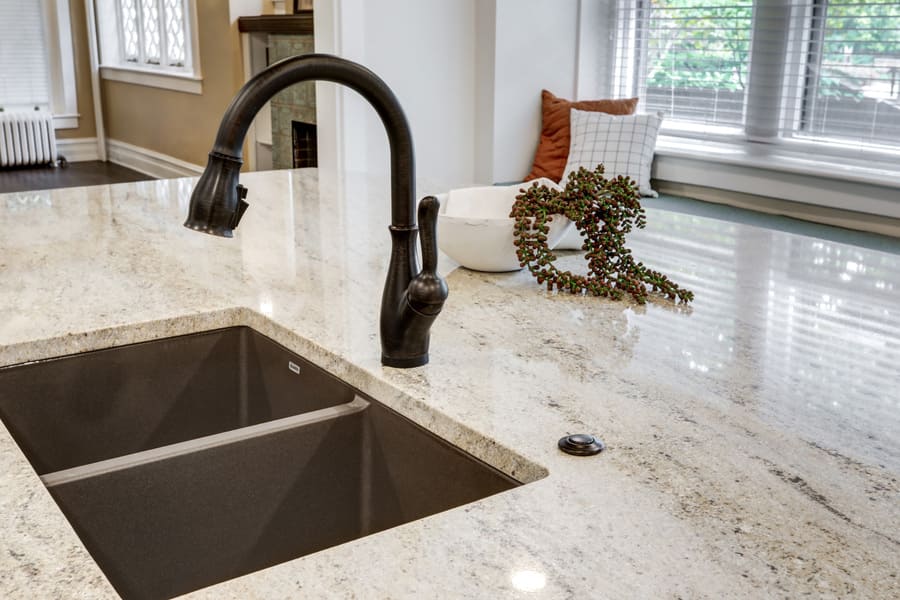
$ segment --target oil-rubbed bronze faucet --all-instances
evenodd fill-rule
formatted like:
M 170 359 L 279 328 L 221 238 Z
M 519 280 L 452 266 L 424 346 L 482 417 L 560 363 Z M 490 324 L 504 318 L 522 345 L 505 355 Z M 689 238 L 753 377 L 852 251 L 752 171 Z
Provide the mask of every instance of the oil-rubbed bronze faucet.
M 422 228 L 423 268 L 417 274 L 415 201 L 414 194 L 414 156 L 411 132 L 400 104 L 386 83 L 368 69 L 356 63 L 331 55 L 309 54 L 285 59 L 260 72 L 242 87 L 224 114 L 207 165 L 192 194 L 186 227 L 218 236 L 231 237 L 248 205 L 246 201 L 247 189 L 238 183 L 244 137 L 256 113 L 275 94 L 290 85 L 303 81 L 322 80 L 344 84 L 358 92 L 375 108 L 387 131 L 391 154 L 392 252 L 381 304 L 380 326 L 383 365 L 408 369 L 428 363 L 430 329 L 448 295 L 447 283 L 437 274 L 436 224 L 439 205 L 438 200 L 431 196 L 424 198 L 417 209 Z

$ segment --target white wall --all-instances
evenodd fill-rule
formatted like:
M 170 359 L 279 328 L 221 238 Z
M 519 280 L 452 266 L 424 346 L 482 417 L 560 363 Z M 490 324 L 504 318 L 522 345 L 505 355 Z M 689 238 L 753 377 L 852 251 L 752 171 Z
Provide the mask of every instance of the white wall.
M 263 14 L 267 12 L 271 12 L 272 3 L 265 0 L 228 0 L 230 20 L 234 23 L 240 16 L 251 16 Z
M 417 171 L 422 179 L 461 183 L 471 182 L 474 177 L 474 120 L 475 0 L 370 0 L 366 2 L 365 37 L 365 60 L 368 66 L 381 76 L 393 90 L 403 106 L 412 129 L 416 151 Z M 373 111 L 369 111 L 367 135 L 369 166 L 377 172 L 387 169 L 387 139 L 382 125 Z
M 474 173 L 474 181 L 480 183 L 493 183 L 494 143 L 494 115 L 495 111 L 494 96 L 496 42 L 496 3 L 492 0 L 483 0 L 476 3 L 475 24 L 475 63 L 474 67 L 475 83 L 475 110 L 474 123 L 475 131 L 473 155 L 475 160 Z
M 472 182 L 474 178 L 474 96 L 475 0 L 421 0 L 414 2 L 403 0 L 335 0 L 316 3 L 316 51 L 335 53 L 373 69 L 393 90 L 403 107 L 412 130 L 416 152 L 417 174 L 422 179 L 451 184 Z M 338 120 L 336 149 L 330 149 L 328 140 L 320 150 L 320 163 L 323 151 L 333 153 L 336 162 L 346 169 L 385 173 L 389 171 L 389 148 L 383 125 L 372 108 L 353 92 L 337 92 L 333 102 L 320 88 L 318 118 Z M 327 133 L 327 124 L 320 122 L 319 140 Z
M 521 180 L 531 167 L 541 127 L 540 96 L 543 88 L 572 99 L 579 88 L 577 77 L 579 12 L 581 0 L 321 0 L 315 4 L 317 52 L 331 52 L 363 63 L 381 76 L 396 93 L 410 121 L 416 149 L 417 172 L 421 179 L 447 184 L 486 183 Z M 319 88 L 319 163 L 329 165 L 330 156 L 345 169 L 384 173 L 388 170 L 388 147 L 383 128 L 374 111 L 353 93 L 333 92 Z
M 316 82 L 316 112 L 318 147 L 318 166 L 320 179 L 327 178 L 336 181 L 340 172 L 347 170 L 368 171 L 365 156 L 365 121 L 367 108 L 361 98 L 347 88 L 326 82 Z M 314 4 L 315 52 L 333 54 L 365 64 L 363 29 L 365 6 L 363 0 L 317 0 Z
M 571 99 L 575 96 L 577 84 L 577 60 L 579 0 L 496 0 L 496 21 L 494 47 L 495 53 L 493 92 L 493 134 L 492 167 L 489 175 L 492 182 L 519 181 L 530 171 L 541 128 L 541 89 L 547 89 L 559 96 Z M 488 85 L 486 81 L 479 81 L 479 85 Z

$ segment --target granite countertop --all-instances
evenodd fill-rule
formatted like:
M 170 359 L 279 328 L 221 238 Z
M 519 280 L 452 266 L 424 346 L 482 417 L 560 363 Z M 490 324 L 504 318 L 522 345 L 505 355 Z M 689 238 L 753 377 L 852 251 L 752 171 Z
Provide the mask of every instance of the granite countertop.
M 231 325 L 249 325 L 341 377 L 382 402 L 525 483 L 517 489 L 190 594 L 192 598 L 342 597 L 347 598 L 545 598 L 900 597 L 900 435 L 900 289 L 900 256 L 798 235 L 648 208 L 648 227 L 628 238 L 636 256 L 697 293 L 689 309 L 658 300 L 648 305 L 548 293 L 525 273 L 489 274 L 470 271 L 440 257 L 452 295 L 432 331 L 431 364 L 409 371 L 379 365 L 378 306 L 388 255 L 388 181 L 353 176 L 321 183 L 313 170 L 247 174 L 251 205 L 233 241 L 201 235 L 182 227 L 192 182 L 187 179 L 0 195 L 0 366 Z M 0 597 L 117 597 L 9 435 L 0 425 Z M 555 448 L 559 436 L 579 431 L 602 436 L 608 451 L 590 459 L 567 456 Z M 578 257 L 559 259 L 575 268 Z

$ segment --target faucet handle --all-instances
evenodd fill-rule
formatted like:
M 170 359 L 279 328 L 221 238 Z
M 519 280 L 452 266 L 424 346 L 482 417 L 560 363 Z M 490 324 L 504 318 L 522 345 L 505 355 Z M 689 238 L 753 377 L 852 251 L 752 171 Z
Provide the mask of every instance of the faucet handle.
M 239 182 L 236 187 L 237 195 L 237 202 L 230 226 L 233 229 L 237 227 L 243 215 L 249 206 L 245 199 L 248 194 L 248 188 L 241 184 Z
M 438 252 L 436 231 L 438 215 L 440 207 L 440 202 L 435 196 L 427 196 L 420 201 L 418 209 L 418 215 L 423 261 L 423 267 L 421 271 L 434 274 L 437 269 L 437 256 Z
M 419 204 L 418 212 L 423 260 L 423 266 L 421 272 L 413 278 L 408 288 L 407 297 L 410 306 L 418 312 L 424 315 L 436 315 L 440 312 L 449 292 L 447 284 L 437 273 L 437 260 L 438 251 L 436 230 L 437 226 L 437 220 L 440 204 L 436 197 L 429 196 L 422 199 Z

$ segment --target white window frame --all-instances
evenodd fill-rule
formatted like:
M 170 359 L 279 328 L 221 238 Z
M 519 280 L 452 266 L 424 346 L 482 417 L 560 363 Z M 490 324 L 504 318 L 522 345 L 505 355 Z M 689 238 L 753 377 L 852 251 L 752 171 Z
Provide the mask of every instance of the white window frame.
M 100 43 L 100 74 L 103 79 L 202 95 L 202 78 L 200 62 L 198 25 L 196 0 L 185 0 L 186 38 L 186 58 L 184 67 L 174 67 L 163 65 L 140 64 L 124 60 L 119 24 L 117 0 L 96 0 L 97 9 L 96 14 L 98 35 Z
M 41 0 L 44 21 L 45 43 L 47 47 L 48 71 L 50 82 L 51 101 L 50 107 L 56 129 L 75 129 L 79 127 L 79 119 L 74 60 L 74 53 L 68 0 Z
M 820 140 L 786 138 L 777 143 L 758 143 L 728 134 L 715 139 L 707 130 L 703 139 L 680 136 L 673 122 L 664 120 L 664 128 L 658 139 L 652 177 L 668 186 L 675 193 L 697 194 L 715 202 L 732 203 L 728 192 L 734 192 L 879 215 L 900 219 L 900 203 L 896 201 L 900 183 L 900 153 L 853 150 L 853 157 L 849 159 L 843 149 Z M 617 97 L 622 91 L 613 84 L 615 64 L 607 61 L 618 42 L 617 36 L 628 35 L 617 23 L 617 0 L 579 0 L 578 57 L 576 88 L 578 99 Z M 788 51 L 804 49 L 803 40 L 792 39 Z M 798 77 L 802 74 L 788 72 L 785 77 Z
M 662 192 L 776 213 L 798 215 L 802 218 L 868 230 L 883 231 L 872 227 L 871 217 L 846 219 L 827 212 L 820 213 L 817 207 L 842 210 L 841 215 L 863 214 L 900 219 L 900 161 L 895 158 L 863 160 L 812 152 L 801 145 L 816 143 L 792 140 L 779 144 L 766 144 L 726 138 L 719 142 L 687 138 L 662 132 L 658 140 L 651 176 Z M 617 0 L 578 0 L 577 59 L 575 86 L 577 100 L 617 97 L 621 92 L 614 88 L 614 63 L 609 60 L 621 38 L 617 38 Z
M 840 140 L 830 141 L 824 136 L 806 136 L 797 130 L 779 127 L 784 130 L 780 138 L 773 133 L 759 138 L 747 133 L 749 121 L 740 127 L 723 125 L 698 124 L 674 119 L 664 119 L 661 131 L 663 136 L 683 138 L 679 144 L 683 149 L 692 139 L 698 142 L 709 141 L 747 147 L 759 142 L 773 146 L 771 153 L 779 156 L 793 152 L 806 155 L 812 154 L 842 159 L 850 148 L 854 158 L 862 163 L 870 162 L 896 164 L 900 157 L 900 148 L 880 145 L 876 143 L 857 143 L 850 147 Z M 783 84 L 780 89 L 802 90 L 802 85 L 798 83 L 804 76 L 804 59 L 809 43 L 809 33 L 805 25 L 812 17 L 813 0 L 807 0 L 802 4 L 793 6 L 795 10 L 786 41 L 786 68 L 782 78 Z M 628 41 L 621 45 L 628 49 L 627 55 L 615 56 L 616 63 L 613 69 L 615 80 L 613 88 L 628 97 L 632 90 L 644 88 L 642 83 L 634 80 L 646 74 L 624 66 L 637 64 L 640 59 L 636 35 L 635 20 L 616 18 L 615 36 Z M 791 123 L 797 123 L 803 98 L 797 95 L 785 99 L 785 112 L 780 118 Z M 745 118 L 750 103 L 754 102 L 754 90 L 752 86 L 748 90 L 744 106 Z M 757 149 L 755 155 L 766 153 Z M 767 124 L 775 129 L 775 122 Z M 755 6 L 754 13 L 760 9 Z

